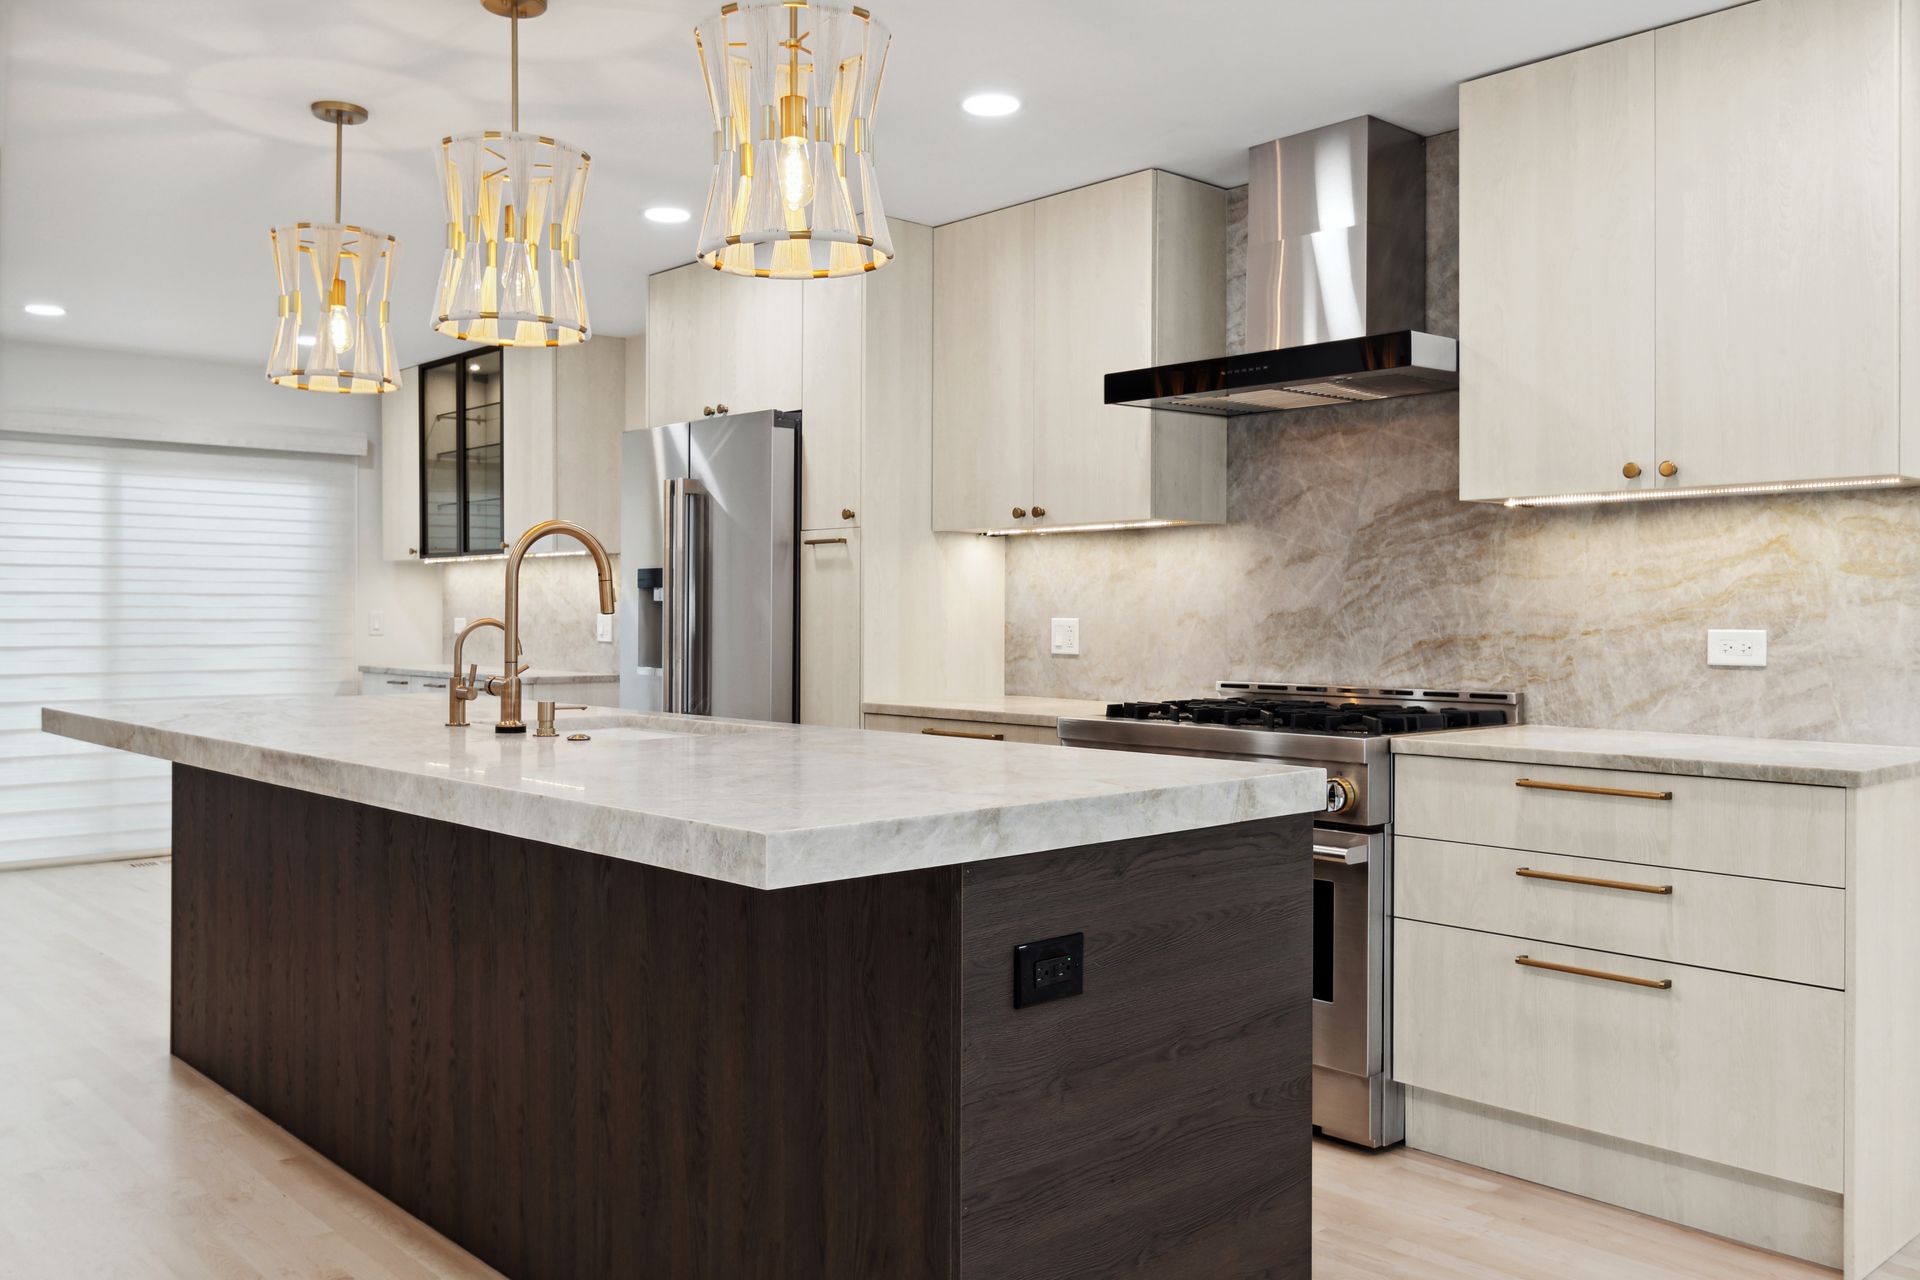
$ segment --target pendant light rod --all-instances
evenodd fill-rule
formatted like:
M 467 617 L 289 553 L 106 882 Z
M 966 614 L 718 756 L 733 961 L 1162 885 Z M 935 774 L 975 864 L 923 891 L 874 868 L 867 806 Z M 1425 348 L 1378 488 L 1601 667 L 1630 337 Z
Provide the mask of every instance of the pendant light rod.
M 369 116 L 368 109 L 353 103 L 336 100 L 319 100 L 310 104 L 310 111 L 315 117 L 333 124 L 335 128 L 334 202 L 334 222 L 341 222 L 342 199 L 343 139 L 344 127 L 365 123 Z
M 518 24 L 522 18 L 535 18 L 545 14 L 549 0 L 481 0 L 482 6 L 490 13 L 510 19 L 512 24 L 510 68 L 511 132 L 519 132 L 519 47 Z

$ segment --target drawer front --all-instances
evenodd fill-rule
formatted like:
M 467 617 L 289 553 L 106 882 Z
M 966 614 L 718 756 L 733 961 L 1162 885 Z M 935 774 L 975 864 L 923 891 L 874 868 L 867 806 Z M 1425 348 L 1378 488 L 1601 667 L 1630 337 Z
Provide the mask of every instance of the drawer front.
M 1395 933 L 1395 1078 L 1416 1087 L 1822 1189 L 1841 1191 L 1844 993 L 1818 988 L 1412 921 L 1399 921 Z M 1667 990 L 1522 966 L 1517 957 L 1671 984 Z
M 1402 835 L 1833 886 L 1844 885 L 1845 792 L 1838 788 L 1421 756 L 1399 756 L 1394 763 L 1396 830 Z
M 1400 917 L 1837 989 L 1844 987 L 1845 890 L 1834 888 L 1399 836 L 1394 845 L 1395 913 Z
M 932 718 L 866 713 L 862 722 L 865 729 L 1050 745 L 1059 745 L 1059 736 L 1053 727 L 941 718 Z
M 412 691 L 414 681 L 407 677 L 381 673 L 362 673 L 362 694 L 373 696 L 403 694 Z

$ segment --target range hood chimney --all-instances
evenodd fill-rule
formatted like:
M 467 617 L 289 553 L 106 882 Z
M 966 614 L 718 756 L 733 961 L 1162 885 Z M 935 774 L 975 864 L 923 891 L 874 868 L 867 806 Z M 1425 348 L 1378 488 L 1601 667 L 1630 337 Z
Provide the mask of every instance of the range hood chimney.
M 1425 332 L 1425 146 L 1422 137 L 1371 117 L 1361 117 L 1253 147 L 1247 205 L 1246 353 L 1109 374 L 1105 383 L 1105 402 L 1215 415 L 1237 415 L 1452 390 L 1458 385 L 1456 341 Z

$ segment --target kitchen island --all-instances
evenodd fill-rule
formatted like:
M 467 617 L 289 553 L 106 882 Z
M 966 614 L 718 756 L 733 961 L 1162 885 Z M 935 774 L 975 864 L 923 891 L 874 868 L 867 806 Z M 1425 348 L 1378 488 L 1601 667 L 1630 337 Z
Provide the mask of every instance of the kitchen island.
M 135 703 L 43 712 L 48 731 L 174 761 L 173 1053 L 506 1274 L 521 1277 L 985 1277 L 1309 1275 L 1310 823 L 1325 790 L 1318 770 L 608 711 L 563 719 L 559 739 L 447 728 L 439 698 L 403 697 Z

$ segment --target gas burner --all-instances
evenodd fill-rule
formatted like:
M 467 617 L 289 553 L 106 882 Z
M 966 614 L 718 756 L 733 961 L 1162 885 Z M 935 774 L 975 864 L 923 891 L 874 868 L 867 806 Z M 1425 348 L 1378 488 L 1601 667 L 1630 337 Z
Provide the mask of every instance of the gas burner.
M 1358 737 L 1373 737 L 1510 723 L 1509 711 L 1503 707 L 1448 706 L 1370 701 L 1337 702 L 1321 699 L 1254 696 L 1108 704 L 1107 719 L 1187 724 Z

